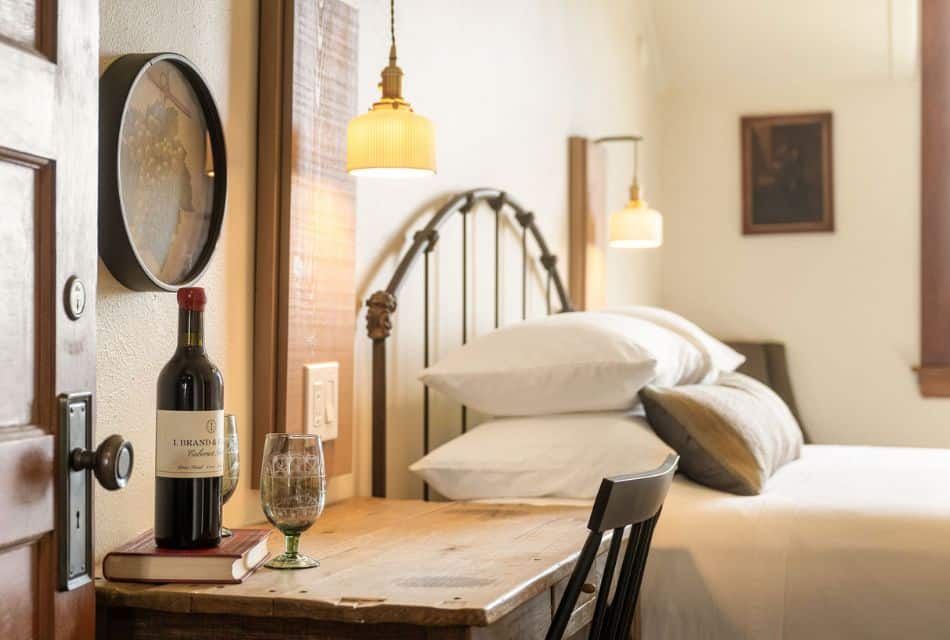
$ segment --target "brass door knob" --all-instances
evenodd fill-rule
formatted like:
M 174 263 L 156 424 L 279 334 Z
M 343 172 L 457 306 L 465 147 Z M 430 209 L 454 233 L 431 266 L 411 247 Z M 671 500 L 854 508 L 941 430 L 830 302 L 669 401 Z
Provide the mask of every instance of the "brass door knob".
M 134 453 L 131 443 L 119 435 L 115 434 L 105 438 L 95 451 L 77 448 L 72 450 L 70 454 L 70 465 L 73 470 L 78 471 L 86 469 L 93 471 L 95 476 L 102 487 L 111 491 L 125 488 L 132 473 L 134 461 Z

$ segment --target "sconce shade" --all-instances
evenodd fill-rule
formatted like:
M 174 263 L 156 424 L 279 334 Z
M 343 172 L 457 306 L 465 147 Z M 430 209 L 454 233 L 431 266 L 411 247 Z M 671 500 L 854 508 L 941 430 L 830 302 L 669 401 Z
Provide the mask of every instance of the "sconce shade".
M 350 174 L 383 177 L 408 177 L 433 175 L 436 169 L 434 125 L 430 120 L 414 112 L 404 103 L 379 102 L 369 111 L 351 120 L 347 130 L 347 170 Z
M 616 248 L 656 248 L 661 246 L 663 241 L 663 223 L 662 216 L 658 211 L 650 209 L 646 201 L 636 199 L 629 201 L 625 208 L 612 214 L 609 221 L 608 238 L 610 246 Z

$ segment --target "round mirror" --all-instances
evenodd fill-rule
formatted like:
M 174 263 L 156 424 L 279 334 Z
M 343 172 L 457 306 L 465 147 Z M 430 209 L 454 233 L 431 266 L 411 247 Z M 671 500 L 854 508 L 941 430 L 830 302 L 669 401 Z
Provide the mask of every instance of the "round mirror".
M 226 164 L 221 123 L 211 93 L 195 67 L 181 55 L 167 54 L 132 54 L 116 60 L 103 75 L 100 90 L 100 254 L 114 276 L 132 290 L 174 290 L 195 281 L 206 268 L 214 250 L 222 225 L 226 190 Z

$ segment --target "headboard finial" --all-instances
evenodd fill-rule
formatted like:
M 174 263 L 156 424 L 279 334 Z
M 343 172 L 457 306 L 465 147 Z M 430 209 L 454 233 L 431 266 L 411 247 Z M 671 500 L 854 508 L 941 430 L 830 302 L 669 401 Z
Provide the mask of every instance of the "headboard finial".
M 414 242 L 426 242 L 425 253 L 429 253 L 433 251 L 439 239 L 439 234 L 436 228 L 417 231 L 413 236 Z
M 464 202 L 459 208 L 459 212 L 463 215 L 468 214 L 473 208 L 475 204 L 475 199 L 471 193 L 466 193 Z
M 534 213 L 529 211 L 521 211 L 514 214 L 517 221 L 522 227 L 526 227 L 530 225 L 534 220 Z
M 390 316 L 396 309 L 397 305 L 395 296 L 385 291 L 381 290 L 372 294 L 366 302 L 367 308 L 367 331 L 370 338 L 374 340 L 384 340 L 390 336 L 392 325 Z
M 491 208 L 497 213 L 500 211 L 506 202 L 506 192 L 499 192 L 498 196 L 494 198 L 490 198 L 488 201 Z

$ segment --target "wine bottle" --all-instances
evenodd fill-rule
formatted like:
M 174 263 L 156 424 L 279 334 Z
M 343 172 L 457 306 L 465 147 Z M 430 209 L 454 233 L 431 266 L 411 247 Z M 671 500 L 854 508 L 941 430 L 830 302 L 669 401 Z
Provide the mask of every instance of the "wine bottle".
M 223 412 L 223 380 L 220 371 L 209 359 L 205 348 L 203 320 L 206 298 L 204 288 L 191 287 L 178 290 L 179 318 L 178 348 L 159 376 L 157 388 L 155 517 L 154 531 L 157 547 L 180 549 L 212 547 L 220 543 L 222 497 L 221 490 L 224 463 Z

